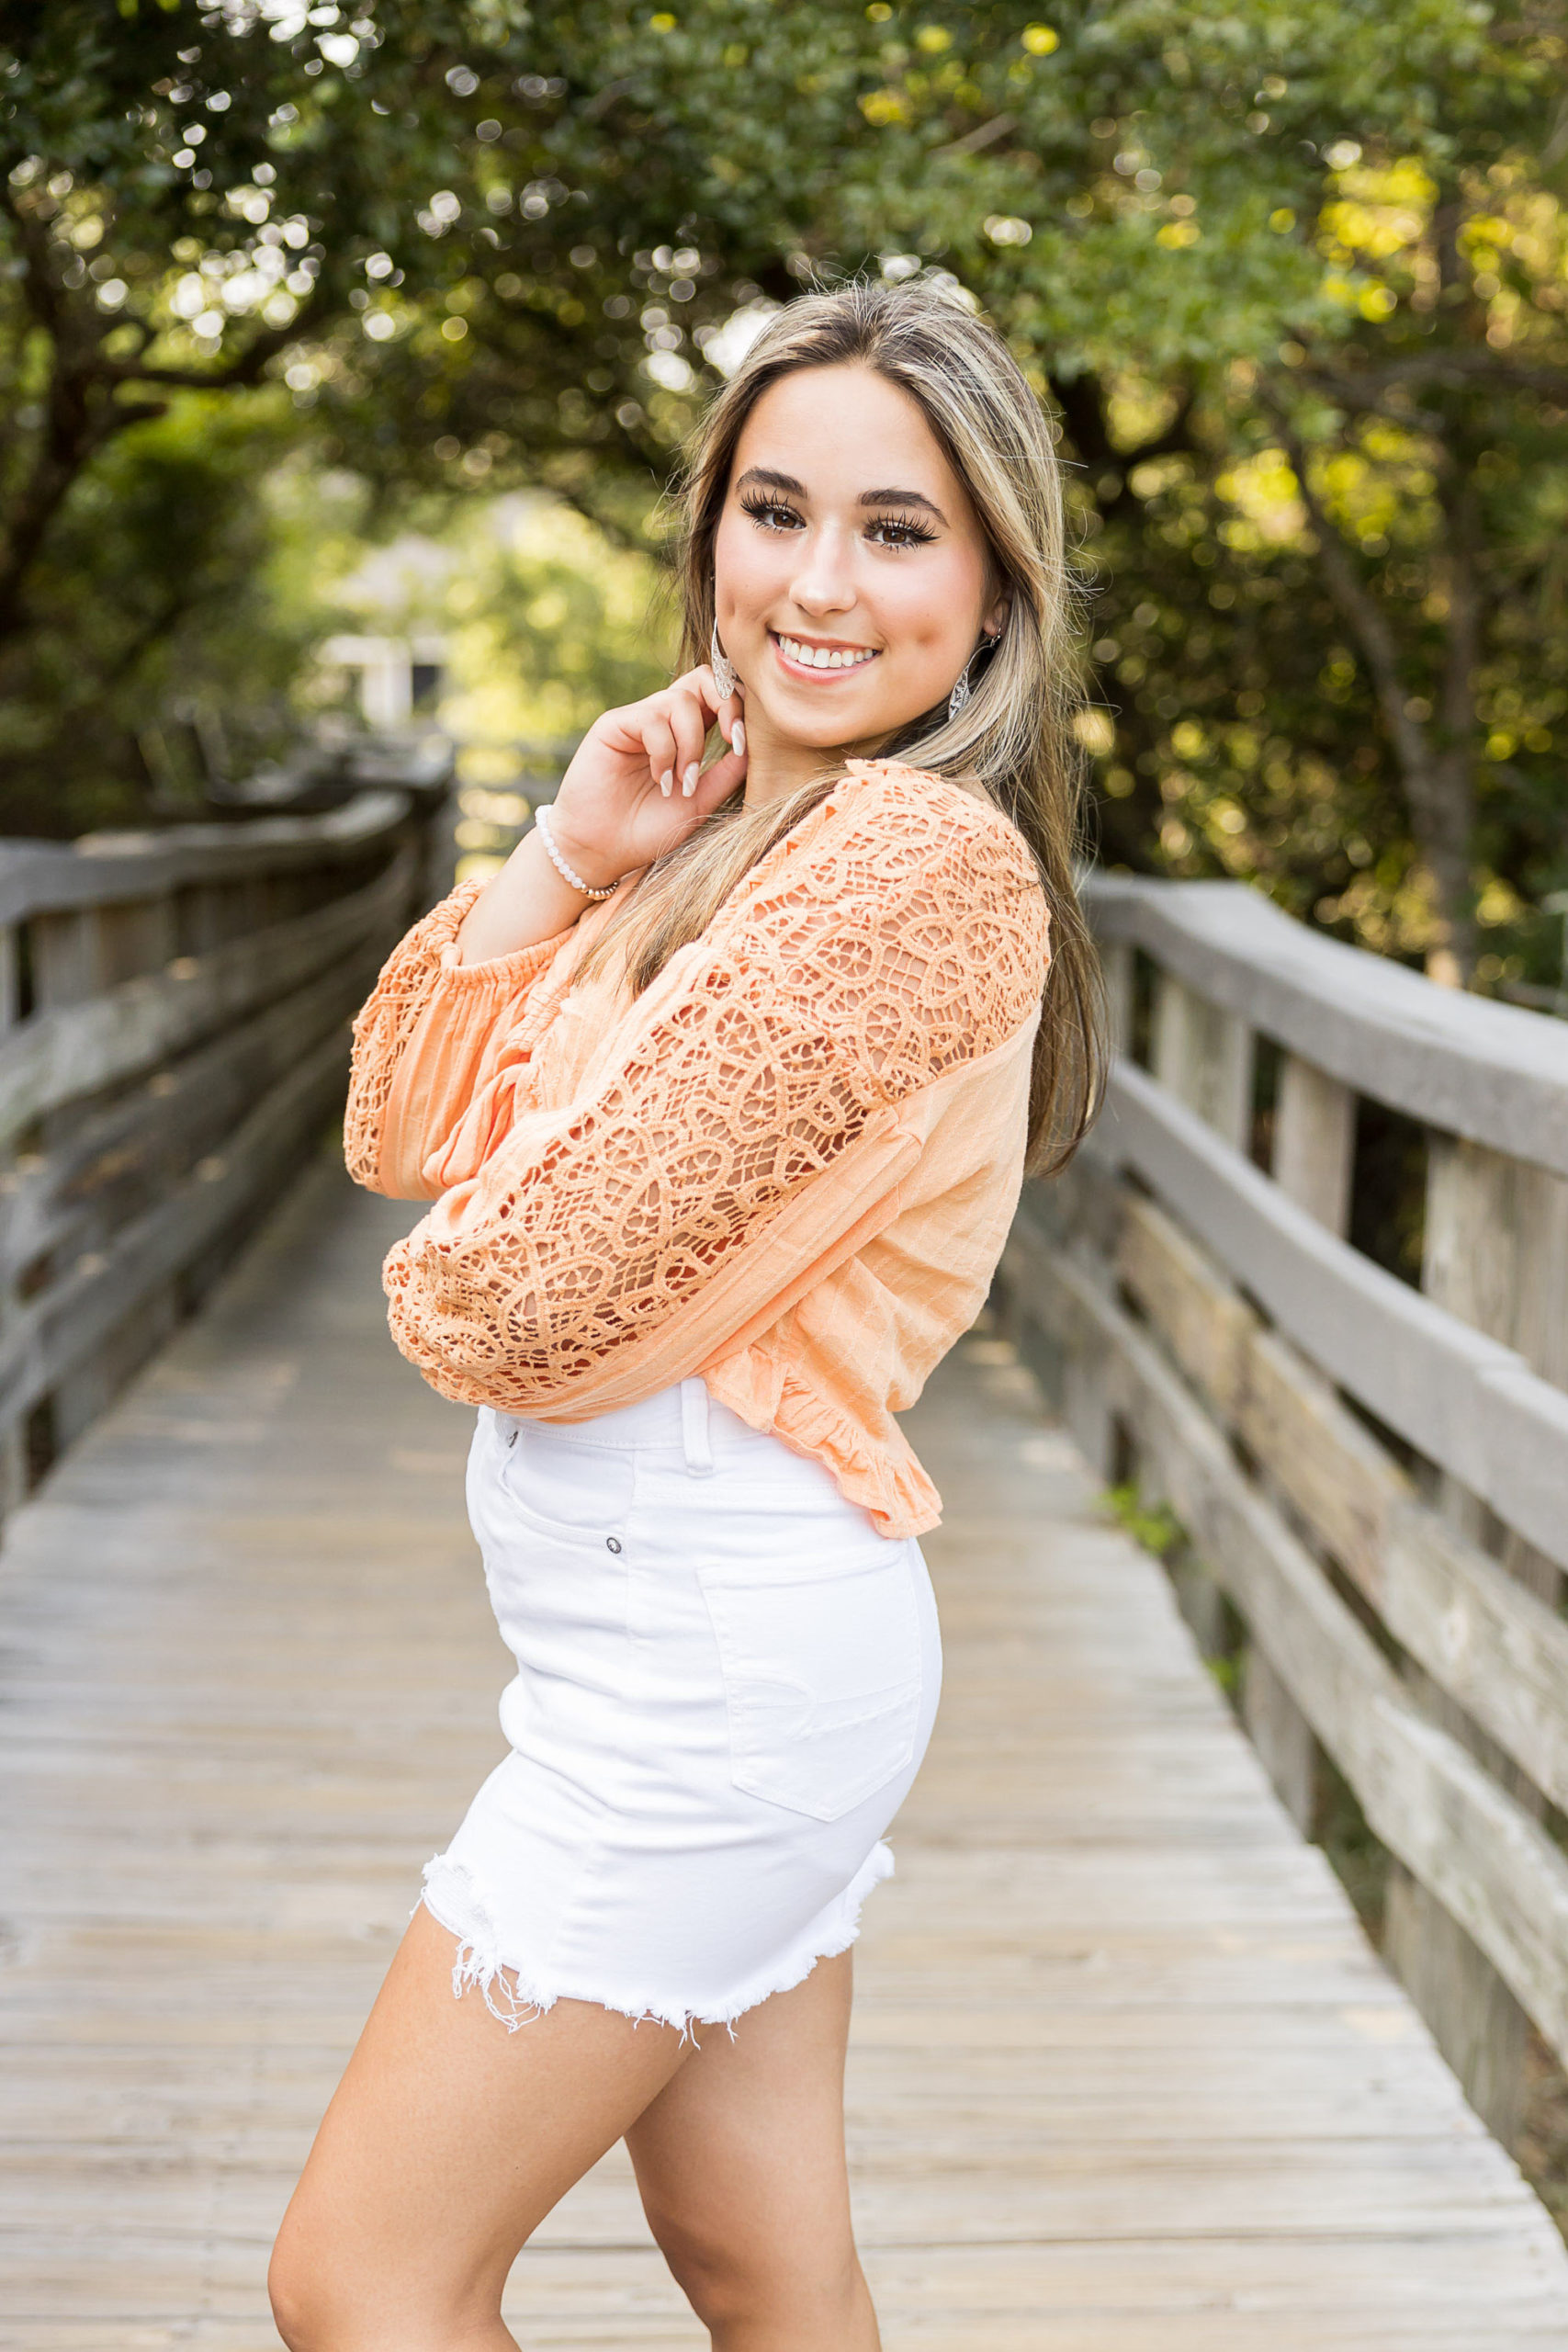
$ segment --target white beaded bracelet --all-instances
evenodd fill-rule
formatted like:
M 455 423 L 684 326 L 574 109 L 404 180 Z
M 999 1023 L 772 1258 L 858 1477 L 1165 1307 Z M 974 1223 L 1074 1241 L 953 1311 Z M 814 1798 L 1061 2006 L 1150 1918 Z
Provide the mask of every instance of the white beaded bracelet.
M 549 858 L 563 878 L 578 892 L 592 900 L 602 900 L 613 895 L 619 886 L 618 881 L 598 888 L 588 885 L 561 854 L 554 842 L 546 820 L 547 804 L 542 804 L 536 809 L 535 823 Z

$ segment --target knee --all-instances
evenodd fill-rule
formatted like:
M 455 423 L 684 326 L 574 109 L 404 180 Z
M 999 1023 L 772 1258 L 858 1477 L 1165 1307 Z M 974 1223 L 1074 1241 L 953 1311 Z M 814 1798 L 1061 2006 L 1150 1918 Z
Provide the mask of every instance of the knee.
M 304 2257 L 299 2232 L 286 2222 L 273 2250 L 266 2281 L 275 2326 L 288 2352 L 320 2352 L 325 2342 L 325 2315 L 319 2298 L 312 2290 L 312 2267 Z
M 378 2312 L 367 2306 L 361 2281 L 350 2277 L 334 2251 L 329 2236 L 313 2229 L 308 2216 L 291 2209 L 275 2243 L 266 2283 L 275 2324 L 288 2352 L 358 2352 L 384 2345 L 390 2352 L 398 2340 L 396 2330 L 384 2337 L 377 2329 Z
M 789 2314 L 805 2341 L 833 2341 L 829 2321 L 854 2307 L 863 2286 L 853 2245 L 813 2247 L 809 2253 L 800 2246 L 736 2245 L 683 2220 L 662 2217 L 652 2226 L 667 2264 L 696 2315 L 719 2346 L 734 2333 L 767 2320 L 776 2325 Z
M 333 2249 L 330 2234 L 313 2227 L 310 2211 L 297 2200 L 286 2217 L 271 2255 L 267 2283 L 275 2324 L 288 2352 L 348 2352 L 359 2342 L 365 2314 L 354 2311 L 354 2299 Z

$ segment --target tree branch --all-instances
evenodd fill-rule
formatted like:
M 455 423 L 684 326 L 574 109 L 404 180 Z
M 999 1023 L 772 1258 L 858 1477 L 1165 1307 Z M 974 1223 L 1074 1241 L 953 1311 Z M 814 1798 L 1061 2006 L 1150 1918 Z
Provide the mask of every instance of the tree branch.
M 1190 427 L 1196 395 L 1191 385 L 1182 389 L 1175 413 L 1164 429 L 1129 449 L 1119 448 L 1111 439 L 1102 386 L 1095 376 L 1086 373 L 1068 379 L 1050 378 L 1050 390 L 1075 447 L 1087 469 L 1112 467 L 1122 476 L 1122 486 L 1113 496 L 1099 500 L 1101 514 L 1111 515 L 1139 502 L 1126 486 L 1126 475 L 1140 463 L 1167 455 L 1193 453 L 1195 446 Z
M 1389 391 L 1402 387 L 1432 386 L 1457 390 L 1479 380 L 1485 386 L 1539 391 L 1551 398 L 1568 401 L 1568 369 L 1535 366 L 1508 359 L 1495 352 L 1475 350 L 1425 356 L 1381 367 L 1341 373 L 1325 367 L 1299 371 L 1299 380 L 1308 382 L 1347 408 L 1368 409 L 1382 406 Z
M 1397 644 L 1386 616 L 1359 576 L 1348 548 L 1312 485 L 1306 449 L 1282 405 L 1266 392 L 1265 397 L 1294 473 L 1302 501 L 1318 541 L 1323 575 L 1333 600 L 1352 632 L 1366 661 L 1379 707 L 1404 768 L 1424 771 L 1429 756 L 1421 726 L 1407 715 L 1400 675 Z

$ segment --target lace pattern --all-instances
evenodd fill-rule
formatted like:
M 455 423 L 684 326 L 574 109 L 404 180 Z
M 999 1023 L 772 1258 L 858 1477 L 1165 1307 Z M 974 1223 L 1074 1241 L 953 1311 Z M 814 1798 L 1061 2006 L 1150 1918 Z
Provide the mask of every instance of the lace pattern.
M 428 1001 L 432 980 L 460 926 L 485 886 L 478 877 L 457 886 L 441 903 L 410 930 L 384 964 L 375 989 L 354 1021 L 349 1094 L 344 1125 L 344 1156 L 350 1176 L 362 1186 L 377 1187 L 381 1133 L 400 1059 Z
M 1047 910 L 1032 857 L 1010 822 L 955 786 L 903 768 L 871 767 L 805 841 L 788 837 L 746 877 L 695 953 L 679 956 L 624 1017 L 615 1052 L 588 1099 L 525 1116 L 472 1179 L 453 1188 L 386 1263 L 393 1337 L 441 1392 L 462 1401 L 537 1410 L 672 1317 L 718 1272 L 761 1238 L 778 1210 L 913 1092 L 1007 1042 L 1037 1011 L 1047 962 Z M 409 1034 L 412 999 L 394 988 L 363 1013 L 365 1104 L 385 1104 L 391 1080 L 369 1065 Z

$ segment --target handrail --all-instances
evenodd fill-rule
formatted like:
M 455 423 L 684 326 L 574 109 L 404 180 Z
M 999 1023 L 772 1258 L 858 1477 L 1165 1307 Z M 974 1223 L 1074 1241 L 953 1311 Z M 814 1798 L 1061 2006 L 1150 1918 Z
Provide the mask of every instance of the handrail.
M 1135 946 L 1208 1001 L 1239 1017 L 1337 1080 L 1414 1118 L 1568 1176 L 1568 1026 L 1525 1009 L 1436 986 L 1406 967 L 1309 931 L 1247 884 L 1227 882 L 1161 882 L 1097 872 L 1084 890 L 1100 940 Z
M 381 788 L 361 792 L 343 807 L 319 815 L 256 817 L 230 823 L 194 823 L 156 831 L 104 831 L 58 844 L 0 838 L 0 924 L 12 924 L 39 914 L 116 903 L 179 888 L 313 865 L 332 866 L 373 851 L 409 820 L 414 803 L 408 791 Z
M 320 1138 L 344 1092 L 352 1015 L 390 944 L 448 878 L 450 750 L 415 743 L 400 771 L 395 745 L 378 748 L 384 778 L 334 808 L 89 836 L 73 843 L 0 842 L 0 1510 L 9 1510 L 214 1280 L 250 1225 Z
M 1519 2128 L 1531 2018 L 1568 2068 L 1568 1846 L 1548 1808 L 1568 1809 L 1568 1031 L 1547 1015 L 1438 988 L 1404 967 L 1311 933 L 1247 886 L 1089 875 L 1083 892 L 1101 948 L 1120 1046 L 1100 1123 L 1064 1177 L 1026 1183 L 998 1283 L 998 1306 L 1102 1475 L 1173 1512 L 1184 1533 L 1171 1562 L 1179 1599 L 1203 1648 L 1228 1662 L 1244 1715 L 1282 1797 L 1310 1836 L 1321 1815 L 1329 1757 L 1390 1857 L 1385 1948 L 1483 2113 L 1506 2141 Z M 1354 1245 L 1382 1136 L 1397 1141 L 1407 1246 L 1384 1265 Z

